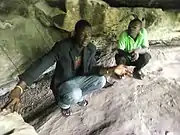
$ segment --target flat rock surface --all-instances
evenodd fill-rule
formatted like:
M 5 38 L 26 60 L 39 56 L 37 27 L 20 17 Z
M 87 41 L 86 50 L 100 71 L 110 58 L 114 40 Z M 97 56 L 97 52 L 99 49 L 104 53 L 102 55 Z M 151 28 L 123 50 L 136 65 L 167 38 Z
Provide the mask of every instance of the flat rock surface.
M 165 48 L 160 48 L 152 49 L 151 52 L 152 58 L 149 64 L 144 69 L 145 77 L 142 81 L 131 78 L 124 78 L 120 80 L 116 80 L 116 82 L 112 87 L 96 91 L 86 97 L 90 103 L 87 107 L 81 108 L 76 105 L 72 106 L 73 115 L 65 119 L 61 114 L 60 109 L 55 105 L 52 93 L 48 86 L 50 78 L 46 77 L 36 85 L 36 87 L 26 91 L 23 96 L 22 100 L 24 105 L 23 112 L 25 120 L 34 126 L 40 135 L 60 135 L 58 134 L 67 135 L 172 135 L 179 135 L 180 133 L 180 83 L 180 47 L 169 47 Z M 0 100 L 3 104 L 7 99 L 7 94 L 6 98 L 2 96 Z

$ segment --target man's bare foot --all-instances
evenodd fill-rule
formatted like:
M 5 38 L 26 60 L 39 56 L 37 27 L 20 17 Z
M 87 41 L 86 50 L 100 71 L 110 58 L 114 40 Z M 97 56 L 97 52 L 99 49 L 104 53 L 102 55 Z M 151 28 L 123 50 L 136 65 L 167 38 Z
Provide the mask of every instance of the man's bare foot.
M 88 105 L 88 101 L 87 100 L 83 100 L 83 101 L 77 103 L 79 106 L 84 107 Z
M 71 108 L 65 109 L 61 108 L 61 112 L 64 117 L 68 117 L 72 115 L 72 111 Z

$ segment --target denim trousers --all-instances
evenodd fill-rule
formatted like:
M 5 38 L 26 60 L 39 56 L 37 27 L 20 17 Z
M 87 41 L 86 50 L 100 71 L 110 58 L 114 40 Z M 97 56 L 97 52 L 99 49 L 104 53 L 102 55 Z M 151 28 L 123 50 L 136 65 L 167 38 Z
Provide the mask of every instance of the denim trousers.
M 58 106 L 61 108 L 66 109 L 70 107 L 70 106 L 79 102 L 83 101 L 83 96 L 95 90 L 100 89 L 104 87 L 106 83 L 106 78 L 103 76 L 91 75 L 93 76 L 78 76 L 71 79 L 65 82 L 58 87 L 58 94 L 55 96 L 59 96 L 57 98 Z

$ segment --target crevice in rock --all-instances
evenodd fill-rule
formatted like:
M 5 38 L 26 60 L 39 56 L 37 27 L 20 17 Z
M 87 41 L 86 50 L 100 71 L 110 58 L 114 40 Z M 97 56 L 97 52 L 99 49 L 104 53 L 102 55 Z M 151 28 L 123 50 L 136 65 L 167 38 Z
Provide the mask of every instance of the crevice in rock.
M 44 108 L 45 107 L 35 109 L 34 113 L 32 115 L 32 113 L 28 115 L 25 117 L 24 116 L 24 120 L 28 123 L 31 123 L 34 127 L 36 129 L 40 128 L 46 121 L 48 121 L 47 119 L 49 114 L 50 114 L 56 110 L 57 108 L 57 104 L 56 106 L 55 102 L 52 103 L 46 107 Z
M 112 121 L 105 122 L 95 128 L 91 131 L 89 131 L 91 132 L 86 135 L 98 135 L 105 129 L 109 127 L 114 123 L 117 121 L 114 120 L 110 120 Z
M 12 129 L 12 130 L 2 135 L 9 135 L 13 134 L 15 129 Z
M 56 7 L 60 9 L 65 12 L 67 12 L 66 5 L 66 0 L 46 0 L 47 3 L 52 7 Z

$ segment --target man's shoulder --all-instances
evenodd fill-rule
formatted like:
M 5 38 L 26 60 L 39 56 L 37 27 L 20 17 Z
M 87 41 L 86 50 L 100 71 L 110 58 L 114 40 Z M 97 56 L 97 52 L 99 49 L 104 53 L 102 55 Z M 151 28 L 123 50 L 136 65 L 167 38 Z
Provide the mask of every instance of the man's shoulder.
M 144 28 L 142 28 L 140 32 L 142 33 L 140 34 L 144 34 L 142 35 L 147 34 L 147 30 Z
M 127 30 L 125 30 L 121 32 L 120 37 L 121 38 L 125 38 L 129 35 L 128 34 Z

